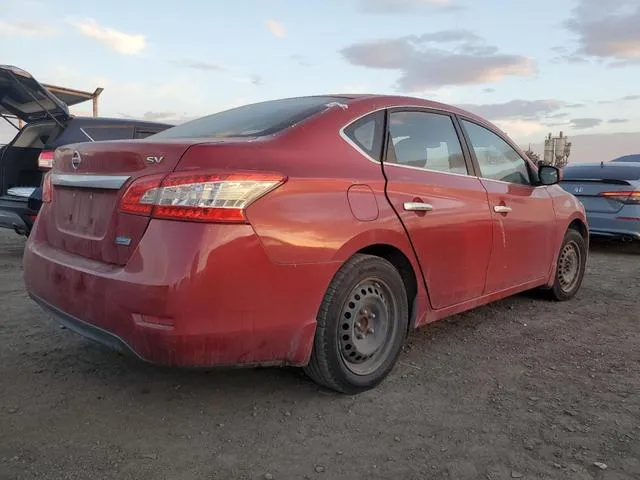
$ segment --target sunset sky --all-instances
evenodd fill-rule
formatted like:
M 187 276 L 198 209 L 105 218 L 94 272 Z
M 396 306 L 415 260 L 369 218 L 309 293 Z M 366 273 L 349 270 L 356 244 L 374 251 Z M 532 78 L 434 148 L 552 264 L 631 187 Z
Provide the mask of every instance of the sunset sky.
M 0 0 L 0 63 L 15 65 L 32 73 L 40 82 L 93 91 L 97 86 L 106 88 L 101 98 L 101 114 L 178 122 L 240 104 L 280 97 L 331 92 L 401 93 L 456 104 L 489 118 L 520 143 L 539 143 L 550 130 L 574 136 L 586 134 L 614 142 L 612 134 L 628 132 L 626 149 L 640 151 L 640 2 L 636 0 L 369 0 L 305 0 L 167 1 Z M 6 125 L 0 126 L 0 143 L 11 138 Z M 73 108 L 76 114 L 88 114 L 90 103 Z

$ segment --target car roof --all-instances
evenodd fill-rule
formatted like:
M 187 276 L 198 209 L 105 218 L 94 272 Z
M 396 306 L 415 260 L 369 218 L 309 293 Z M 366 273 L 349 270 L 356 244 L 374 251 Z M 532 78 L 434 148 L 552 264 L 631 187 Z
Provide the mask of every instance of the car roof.
M 365 104 L 370 103 L 372 108 L 417 107 L 443 111 L 449 113 L 459 115 L 499 131 L 505 133 L 488 120 L 473 113 L 456 106 L 422 98 L 400 95 L 378 94 L 365 93 L 361 94 L 342 94 L 328 95 L 326 96 L 341 97 L 352 101 L 349 103 Z

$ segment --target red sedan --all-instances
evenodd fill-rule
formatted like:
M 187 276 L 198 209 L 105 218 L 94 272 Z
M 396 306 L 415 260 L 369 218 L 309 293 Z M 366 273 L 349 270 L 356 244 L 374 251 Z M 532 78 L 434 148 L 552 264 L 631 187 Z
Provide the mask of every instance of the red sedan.
M 43 208 L 27 244 L 24 260 L 26 287 L 33 298 L 68 328 L 117 349 L 132 351 L 144 361 L 174 366 L 275 365 L 302 366 L 313 380 L 336 391 L 354 393 L 377 386 L 392 370 L 410 329 L 529 289 L 544 288 L 557 300 L 571 299 L 581 286 L 587 256 L 588 234 L 583 206 L 556 184 L 560 172 L 551 166 L 536 167 L 499 129 L 475 115 L 446 105 L 408 97 L 331 95 L 293 98 L 247 105 L 179 125 L 144 140 L 100 142 L 62 147 L 56 151 L 54 169 L 46 176 Z

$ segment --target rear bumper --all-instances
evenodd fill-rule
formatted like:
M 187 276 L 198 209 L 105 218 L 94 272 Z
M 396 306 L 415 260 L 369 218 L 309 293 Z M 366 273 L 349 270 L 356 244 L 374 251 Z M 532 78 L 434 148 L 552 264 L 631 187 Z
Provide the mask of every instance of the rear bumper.
M 589 226 L 590 234 L 595 237 L 632 238 L 640 241 L 640 220 L 633 220 L 637 218 L 640 219 L 640 207 L 636 206 L 622 208 L 622 210 L 614 214 L 595 213 L 587 212 L 587 218 Z
M 209 225 L 153 220 L 125 267 L 97 262 L 53 248 L 42 238 L 43 230 L 36 227 L 27 244 L 24 256 L 24 274 L 27 291 L 47 311 L 72 330 L 117 350 L 130 350 L 146 361 L 162 365 L 199 367 L 242 365 L 304 365 L 308 362 L 315 332 L 315 318 L 328 284 L 339 266 L 335 264 L 281 265 L 271 262 L 251 227 L 246 225 Z
M 144 360 L 123 340 L 114 334 L 89 323 L 85 322 L 62 311 L 40 298 L 34 295 L 29 296 L 44 309 L 48 314 L 62 325 L 78 334 L 117 351 L 133 354 Z

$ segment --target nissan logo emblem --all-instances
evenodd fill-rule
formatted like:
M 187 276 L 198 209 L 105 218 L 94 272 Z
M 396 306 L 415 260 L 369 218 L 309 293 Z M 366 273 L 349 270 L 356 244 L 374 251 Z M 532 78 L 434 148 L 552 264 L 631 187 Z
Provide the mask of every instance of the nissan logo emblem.
M 82 160 L 80 155 L 78 151 L 74 151 L 71 158 L 71 165 L 74 169 L 78 169 Z

